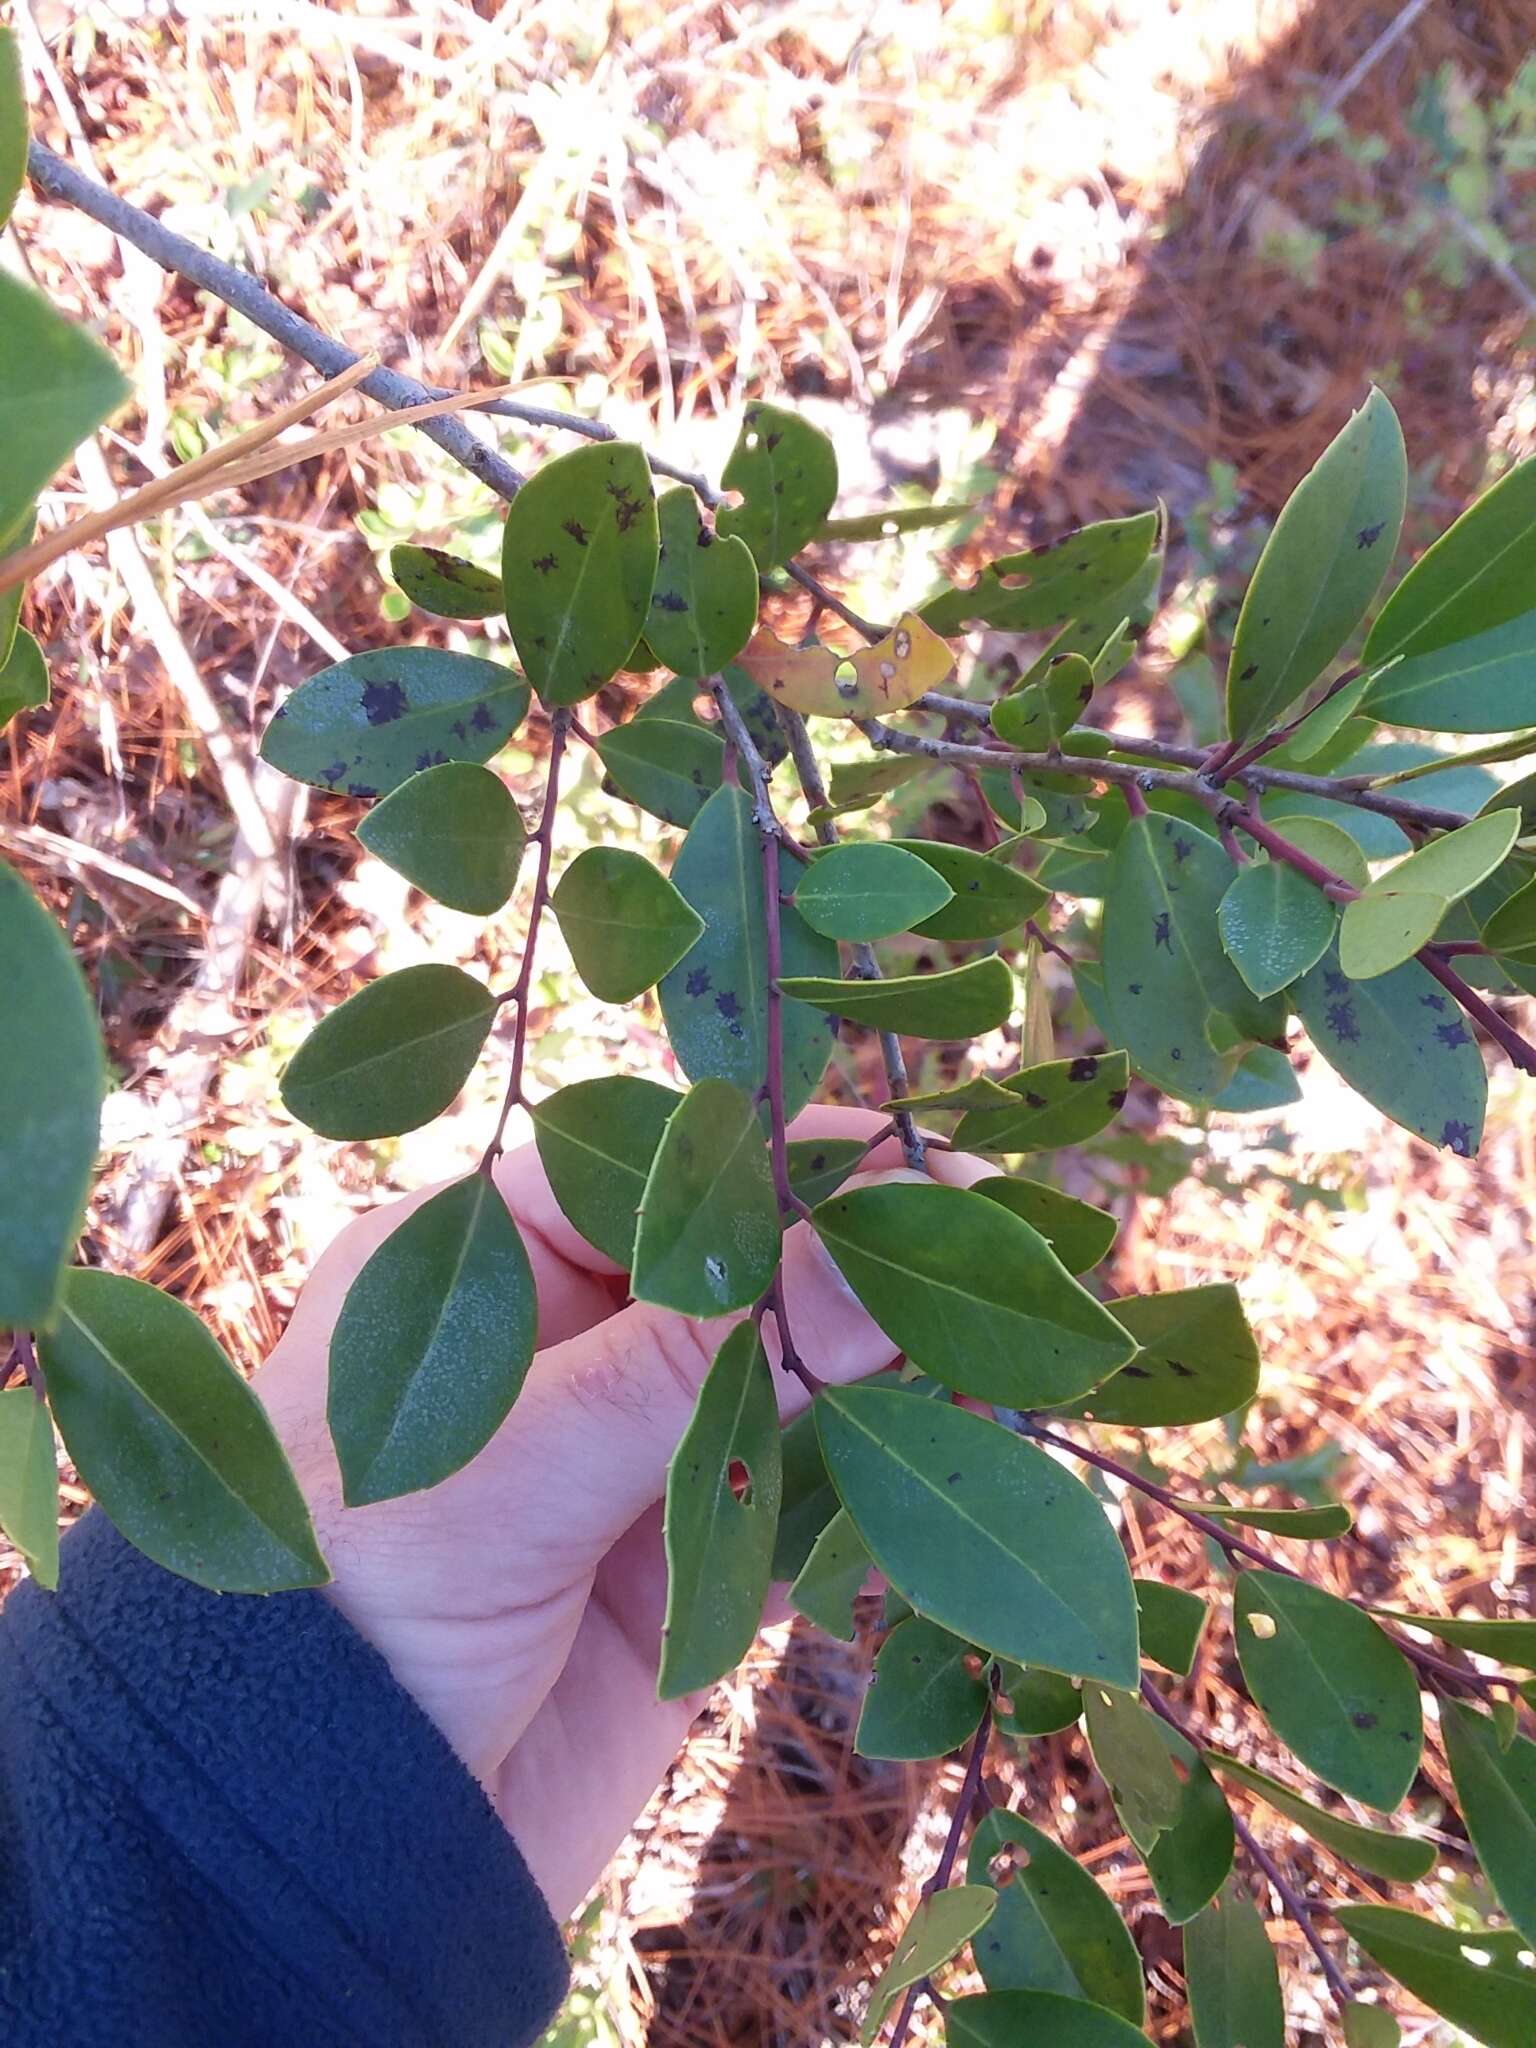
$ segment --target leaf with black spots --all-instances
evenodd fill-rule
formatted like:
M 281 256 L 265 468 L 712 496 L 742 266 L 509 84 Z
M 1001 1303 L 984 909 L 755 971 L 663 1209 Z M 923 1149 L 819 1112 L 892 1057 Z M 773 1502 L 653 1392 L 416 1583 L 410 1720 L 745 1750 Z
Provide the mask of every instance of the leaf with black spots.
M 721 506 L 716 521 L 718 533 L 744 539 L 762 573 L 777 568 L 812 538 L 828 515 L 836 495 L 839 471 L 832 441 L 806 419 L 781 407 L 759 402 L 747 406 L 737 440 L 721 476 L 727 492 L 741 492 L 741 504 Z
M 718 734 L 696 723 L 641 715 L 597 738 L 596 751 L 619 793 L 662 821 L 682 828 L 691 825 L 722 781 L 724 746 Z
M 946 1756 L 973 1735 L 987 1702 L 987 1687 L 978 1674 L 981 1661 L 968 1643 L 916 1615 L 894 1627 L 879 1650 L 857 1727 L 855 1749 L 860 1756 L 891 1760 L 918 1760 Z
M 1095 687 L 1092 666 L 1081 654 L 1055 655 L 1041 681 L 1021 686 L 992 705 L 991 724 L 999 739 L 1023 752 L 1043 752 L 1058 743 L 1081 718 L 1093 696 Z
M 1014 1108 L 982 1108 L 966 1114 L 956 1131 L 954 1141 L 959 1150 L 1004 1153 L 1050 1150 L 1082 1142 L 1101 1131 L 1122 1109 L 1129 1084 L 1129 1061 L 1123 1050 L 1052 1061 L 1026 1069 L 1001 1084 L 1017 1100 Z
M 1049 892 L 1035 879 L 995 857 L 944 842 L 906 838 L 890 843 L 921 859 L 949 885 L 953 899 L 914 927 L 918 935 L 950 941 L 994 938 L 1017 930 L 1049 901 Z
M 723 669 L 747 644 L 756 621 L 759 600 L 758 573 L 751 551 L 742 539 L 718 535 L 705 524 L 695 493 L 685 486 L 662 493 L 657 505 L 660 551 L 646 629 L 647 644 L 660 662 L 681 678 L 698 679 Z
M 1214 1284 L 1112 1300 L 1105 1306 L 1139 1346 L 1130 1363 L 1068 1412 L 1102 1422 L 1137 1427 L 1162 1427 L 1216 1419 L 1243 1406 L 1258 1389 L 1260 1364 L 1258 1348 L 1235 1287 L 1228 1283 Z
M 457 619 L 477 620 L 503 611 L 505 600 L 501 576 L 444 550 L 402 543 L 390 550 L 390 570 L 401 590 L 417 607 L 433 615 Z
M 1160 534 L 1161 515 L 1156 511 L 1091 525 L 1025 552 L 1002 557 L 987 565 L 971 586 L 942 591 L 919 609 L 922 617 L 935 631 L 950 637 L 982 624 L 1005 632 L 1029 632 L 1063 626 L 1120 589 L 1143 567 Z

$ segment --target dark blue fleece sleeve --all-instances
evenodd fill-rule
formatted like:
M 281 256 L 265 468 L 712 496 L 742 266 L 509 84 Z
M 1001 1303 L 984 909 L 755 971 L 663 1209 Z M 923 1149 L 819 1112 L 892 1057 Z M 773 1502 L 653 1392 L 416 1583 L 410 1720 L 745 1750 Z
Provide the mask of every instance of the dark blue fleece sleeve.
M 20 1585 L 0 1613 L 0 2040 L 9 2048 L 342 2048 L 520 2048 L 537 2036 L 564 1992 L 567 1968 L 559 1934 L 529 1873 L 480 1789 L 383 1663 L 318 1593 L 216 1597 L 160 1571 L 127 1546 L 98 1512 L 65 1539 L 60 1592 Z

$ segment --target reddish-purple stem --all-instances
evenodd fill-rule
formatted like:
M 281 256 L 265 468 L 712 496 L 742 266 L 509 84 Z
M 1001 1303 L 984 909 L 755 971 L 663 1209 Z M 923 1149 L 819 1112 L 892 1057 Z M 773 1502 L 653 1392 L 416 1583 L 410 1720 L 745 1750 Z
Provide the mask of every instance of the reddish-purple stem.
M 950 1883 L 961 1841 L 981 1787 L 981 1778 L 992 1727 L 992 1712 L 990 1704 L 984 1709 L 981 1722 L 968 1752 L 965 1774 L 953 1811 L 944 1847 L 933 1875 L 922 1888 L 921 1899 L 927 1899 Z M 927 1987 L 924 1979 L 910 1988 L 899 2011 L 887 2048 L 902 2048 L 911 2024 L 918 2000 Z

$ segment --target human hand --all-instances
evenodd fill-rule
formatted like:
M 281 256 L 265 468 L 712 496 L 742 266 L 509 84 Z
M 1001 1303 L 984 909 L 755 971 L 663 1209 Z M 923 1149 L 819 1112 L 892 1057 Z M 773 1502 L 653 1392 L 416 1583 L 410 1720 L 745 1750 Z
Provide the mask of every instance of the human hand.
M 713 1355 L 736 1316 L 701 1322 L 628 1298 L 625 1275 L 579 1236 L 557 1207 L 532 1145 L 498 1163 L 496 1181 L 524 1238 L 539 1292 L 539 1348 L 515 1407 L 495 1437 L 469 1465 L 431 1490 L 364 1507 L 345 1508 L 325 1415 L 329 1335 L 355 1274 L 430 1189 L 373 1213 L 347 1229 L 319 1262 L 283 1338 L 254 1380 L 308 1498 L 334 1579 L 327 1592 L 358 1632 L 375 1646 L 485 1788 L 558 1918 L 574 1910 L 651 1794 L 680 1745 L 700 1698 L 658 1702 L 654 1691 L 667 1586 L 660 1515 L 668 1465 Z M 896 1350 L 858 1304 L 809 1229 L 797 1224 L 784 1237 L 784 1290 L 797 1349 L 820 1378 L 846 1383 L 892 1364 Z M 795 1122 L 795 1137 L 871 1137 L 883 1121 L 868 1111 L 814 1108 Z M 933 1153 L 935 1175 L 964 1185 L 989 1170 L 979 1161 Z M 791 1374 L 774 1372 L 784 1418 L 805 1407 L 808 1394 Z M 871 1151 L 865 1172 L 901 1167 L 894 1139 Z M 771 1358 L 778 1357 L 770 1318 L 763 1335 Z

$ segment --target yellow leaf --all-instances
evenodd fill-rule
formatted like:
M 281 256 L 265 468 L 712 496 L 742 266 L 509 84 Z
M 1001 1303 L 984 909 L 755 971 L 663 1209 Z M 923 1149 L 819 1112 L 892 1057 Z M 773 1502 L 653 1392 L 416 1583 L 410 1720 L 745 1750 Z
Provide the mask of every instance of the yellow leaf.
M 953 665 L 951 649 L 914 613 L 909 612 L 875 645 L 845 660 L 825 647 L 790 648 L 764 627 L 736 659 L 755 684 L 775 701 L 806 715 L 863 719 L 905 708 L 943 680 Z

